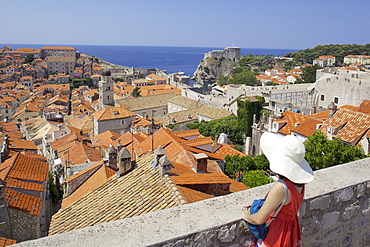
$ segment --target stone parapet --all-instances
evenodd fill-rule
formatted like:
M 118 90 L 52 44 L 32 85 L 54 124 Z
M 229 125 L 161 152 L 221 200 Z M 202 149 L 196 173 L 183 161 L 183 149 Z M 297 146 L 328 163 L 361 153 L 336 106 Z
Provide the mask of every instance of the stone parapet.
M 250 204 L 254 199 L 263 197 L 272 185 L 270 184 L 239 192 L 155 212 L 135 217 L 106 223 L 18 244 L 18 246 L 169 246 L 249 246 L 253 243 L 253 238 L 246 224 L 241 218 L 241 209 L 243 205 Z M 370 246 L 370 177 L 369 168 L 370 158 L 362 160 L 321 170 L 315 172 L 315 180 L 307 185 L 305 199 L 299 212 L 304 246 Z

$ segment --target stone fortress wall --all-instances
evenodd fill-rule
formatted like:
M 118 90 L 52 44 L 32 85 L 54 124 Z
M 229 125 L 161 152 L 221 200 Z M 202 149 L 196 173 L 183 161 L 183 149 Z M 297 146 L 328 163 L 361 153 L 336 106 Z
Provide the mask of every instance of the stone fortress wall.
M 249 246 L 253 238 L 247 227 L 246 223 L 241 219 L 241 206 L 249 204 L 255 199 L 263 197 L 271 186 L 270 184 L 235 193 L 228 195 L 155 212 L 131 218 L 110 222 L 86 228 L 18 244 L 20 246 L 155 246 Z M 370 158 L 365 159 L 321 170 L 315 172 L 315 180 L 307 185 L 305 199 L 299 212 L 299 216 L 302 230 L 303 246 L 370 246 L 370 177 L 369 168 Z
M 204 54 L 204 59 L 208 58 L 209 57 L 220 57 L 229 58 L 233 60 L 239 60 L 240 58 L 240 50 L 242 50 L 238 47 L 227 47 L 223 50 L 214 50 Z

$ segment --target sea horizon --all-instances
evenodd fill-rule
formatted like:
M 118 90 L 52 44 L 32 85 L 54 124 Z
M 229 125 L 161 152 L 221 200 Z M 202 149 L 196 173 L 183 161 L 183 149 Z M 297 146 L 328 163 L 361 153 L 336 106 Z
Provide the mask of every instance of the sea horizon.
M 13 49 L 24 48 L 36 48 L 38 49 L 44 46 L 66 46 L 75 47 L 79 52 L 96 57 L 111 63 L 124 66 L 137 68 L 152 69 L 156 68 L 162 70 L 166 70 L 168 73 L 183 72 L 187 75 L 192 75 L 195 71 L 199 63 L 203 58 L 205 53 L 214 50 L 222 50 L 226 47 L 199 47 L 177 46 L 141 46 L 119 45 L 70 45 L 48 44 L 0 44 L 0 48 L 6 45 Z M 278 49 L 256 48 L 241 48 L 241 55 L 246 55 L 250 54 L 255 55 L 267 55 L 282 56 L 289 52 L 295 52 L 300 50 L 294 49 Z

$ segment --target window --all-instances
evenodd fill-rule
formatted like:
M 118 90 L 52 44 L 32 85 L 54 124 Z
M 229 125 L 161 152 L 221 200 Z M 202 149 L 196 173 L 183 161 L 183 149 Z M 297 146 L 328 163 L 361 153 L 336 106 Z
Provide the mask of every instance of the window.
M 122 125 L 125 124 L 125 120 L 121 120 L 121 123 Z
M 338 97 L 334 97 L 334 103 L 337 104 L 338 104 Z
M 0 231 L 4 231 L 6 228 L 6 222 L 0 222 Z
M 321 101 L 324 101 L 325 100 L 325 96 L 323 95 L 321 95 L 320 98 Z

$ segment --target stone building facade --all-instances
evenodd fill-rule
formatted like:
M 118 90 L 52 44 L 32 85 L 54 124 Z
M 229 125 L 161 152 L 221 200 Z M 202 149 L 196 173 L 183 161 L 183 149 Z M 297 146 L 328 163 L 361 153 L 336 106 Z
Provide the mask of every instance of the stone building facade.
M 130 130 L 131 123 L 136 119 L 136 114 L 128 110 L 122 106 L 115 106 L 111 107 L 98 111 L 93 114 L 94 120 L 93 118 L 94 128 L 94 134 L 95 136 L 108 130 L 110 130 L 119 134 L 122 135 Z
M 114 82 L 111 77 L 111 72 L 109 71 L 105 71 L 107 72 L 103 72 L 101 77 L 101 81 L 99 81 L 99 109 L 104 109 L 106 105 L 107 106 L 113 106 L 115 105 L 114 96 Z
M 347 64 L 352 64 L 356 63 L 365 64 L 370 64 L 370 56 L 362 55 L 348 55 L 344 57 L 344 63 Z
M 239 60 L 240 58 L 240 53 L 241 49 L 238 47 L 227 47 L 223 50 L 214 50 L 204 54 L 204 59 L 205 59 L 209 57 L 223 57 L 229 59 L 227 58 L 234 60 Z
M 73 75 L 73 72 L 75 68 L 76 59 L 72 56 L 62 56 L 64 57 L 58 56 L 50 56 L 46 58 L 47 64 L 47 68 L 49 72 L 55 72 L 64 74 L 69 75 Z
M 69 56 L 76 57 L 77 53 L 76 48 L 72 47 L 42 47 L 41 50 L 41 55 L 42 59 L 43 59 L 49 56 Z
M 367 92 L 370 92 L 370 73 L 355 70 L 337 69 L 323 69 L 317 71 L 317 79 L 315 83 L 315 89 L 318 93 L 316 105 L 319 107 L 327 108 L 328 105 L 332 102 L 339 107 L 345 105 L 350 105 L 359 106 L 364 99 L 370 99 L 370 94 Z

